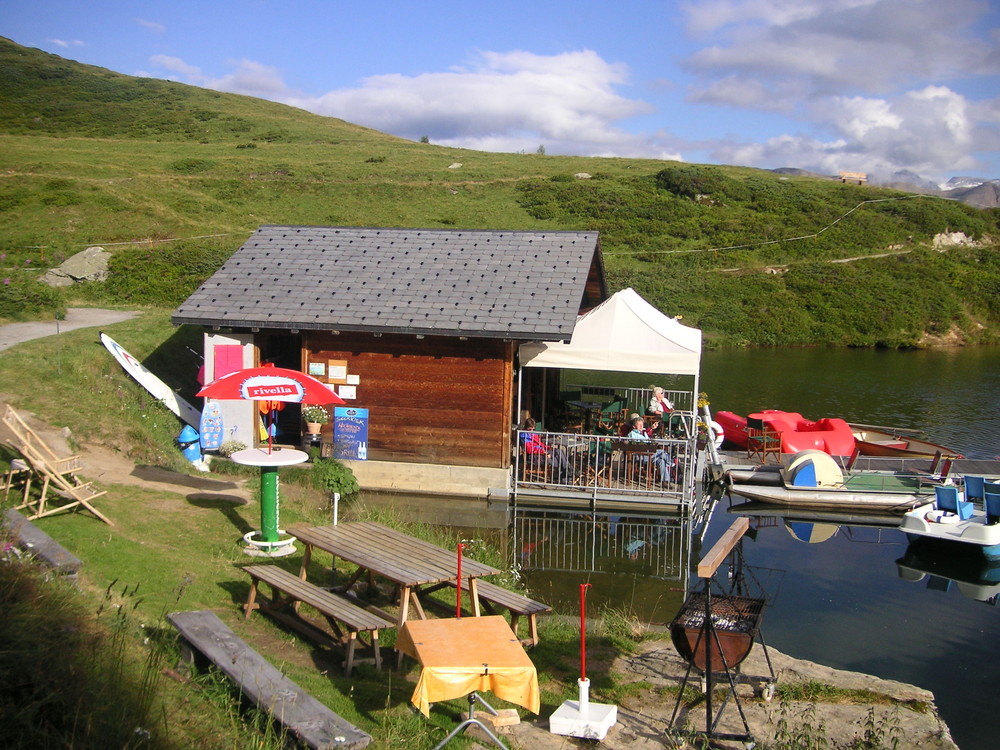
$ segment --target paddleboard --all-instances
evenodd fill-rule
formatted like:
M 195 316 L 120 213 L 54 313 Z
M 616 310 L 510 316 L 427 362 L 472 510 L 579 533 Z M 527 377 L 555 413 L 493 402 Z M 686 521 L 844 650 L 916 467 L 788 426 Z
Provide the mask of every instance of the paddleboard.
M 186 423 L 198 430 L 201 425 L 201 412 L 174 392 L 170 387 L 156 376 L 116 342 L 101 331 L 100 337 L 103 344 L 115 358 L 127 373 L 132 377 L 152 395 Z
M 223 418 L 217 402 L 207 400 L 201 415 L 200 439 L 202 449 L 206 451 L 216 450 L 221 446 L 223 438 Z

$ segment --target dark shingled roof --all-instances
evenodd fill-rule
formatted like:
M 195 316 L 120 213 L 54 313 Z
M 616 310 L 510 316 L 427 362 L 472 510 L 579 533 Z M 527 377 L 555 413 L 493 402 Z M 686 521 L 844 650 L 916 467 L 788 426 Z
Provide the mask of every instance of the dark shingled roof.
M 287 226 L 266 225 L 259 228 L 227 262 L 174 312 L 173 323 L 246 328 L 280 328 L 398 332 L 514 339 L 569 340 L 580 311 L 591 266 L 597 262 L 603 290 L 603 269 L 597 232 L 460 230 Z

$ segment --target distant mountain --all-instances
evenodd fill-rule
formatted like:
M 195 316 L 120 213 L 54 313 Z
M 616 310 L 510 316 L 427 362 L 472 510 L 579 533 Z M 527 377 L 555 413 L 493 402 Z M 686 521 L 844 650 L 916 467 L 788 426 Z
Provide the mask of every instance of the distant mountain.
M 973 186 L 942 191 L 941 196 L 956 200 L 978 208 L 993 208 L 1000 207 L 1000 180 L 989 180 Z
M 909 170 L 901 170 L 888 175 L 869 174 L 869 184 L 893 189 L 930 195 L 935 195 L 954 200 L 979 208 L 991 208 L 1000 207 L 1000 179 L 989 180 L 982 178 L 967 176 L 952 177 L 946 184 L 942 186 Z M 781 167 L 770 171 L 782 175 L 837 179 L 836 175 L 825 175 L 794 167 Z
M 976 187 L 990 181 L 985 178 L 966 176 L 954 176 L 948 180 L 948 182 L 940 186 L 943 191 Z

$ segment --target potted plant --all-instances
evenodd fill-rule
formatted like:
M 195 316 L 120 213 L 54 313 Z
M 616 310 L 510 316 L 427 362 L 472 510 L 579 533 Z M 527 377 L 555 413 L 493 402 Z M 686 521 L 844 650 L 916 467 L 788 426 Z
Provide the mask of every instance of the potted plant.
M 329 413 L 324 407 L 316 405 L 305 405 L 302 409 L 302 416 L 306 424 L 307 433 L 311 435 L 319 434 L 321 430 L 322 425 L 329 423 Z

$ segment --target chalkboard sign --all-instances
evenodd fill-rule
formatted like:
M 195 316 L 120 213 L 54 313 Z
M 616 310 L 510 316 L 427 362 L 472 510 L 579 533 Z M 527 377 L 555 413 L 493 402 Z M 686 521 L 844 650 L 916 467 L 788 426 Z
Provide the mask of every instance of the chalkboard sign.
M 342 459 L 367 460 L 368 426 L 368 410 L 349 406 L 335 407 L 333 427 L 334 437 L 334 458 Z

